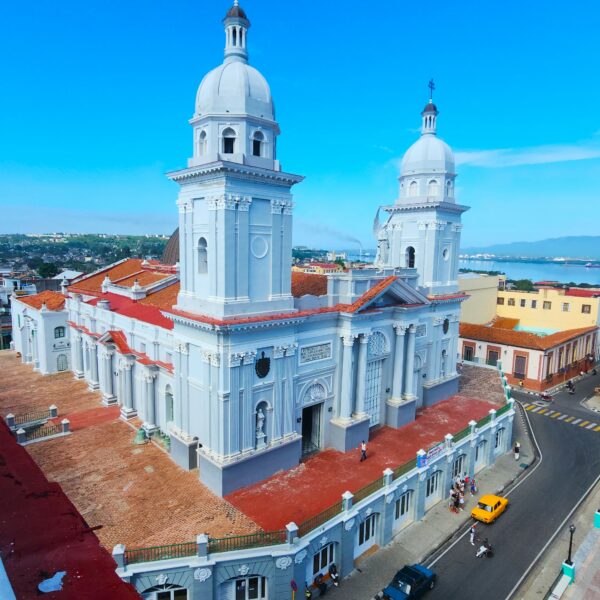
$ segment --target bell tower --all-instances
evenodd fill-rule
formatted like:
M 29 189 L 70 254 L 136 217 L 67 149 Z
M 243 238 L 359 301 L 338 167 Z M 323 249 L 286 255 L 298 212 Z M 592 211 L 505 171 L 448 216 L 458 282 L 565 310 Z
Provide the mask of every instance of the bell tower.
M 304 178 L 283 172 L 275 154 L 275 141 L 279 134 L 269 85 L 261 73 L 248 64 L 247 37 L 250 21 L 236 0 L 224 18 L 225 40 L 224 62 L 204 77 L 198 90 L 194 115 L 190 121 L 194 135 L 193 153 L 187 168 L 168 175 L 180 185 L 179 198 L 180 272 L 181 286 L 177 304 L 178 309 L 221 319 L 293 311 L 293 298 L 291 293 L 292 203 L 291 187 Z

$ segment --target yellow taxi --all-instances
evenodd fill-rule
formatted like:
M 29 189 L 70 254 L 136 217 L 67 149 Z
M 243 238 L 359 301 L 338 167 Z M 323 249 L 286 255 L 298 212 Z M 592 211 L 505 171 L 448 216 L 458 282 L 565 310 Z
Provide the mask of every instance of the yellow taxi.
M 471 515 L 473 518 L 485 523 L 491 523 L 497 519 L 505 510 L 508 504 L 508 499 L 494 495 L 485 495 L 480 498 L 476 507 L 472 510 Z

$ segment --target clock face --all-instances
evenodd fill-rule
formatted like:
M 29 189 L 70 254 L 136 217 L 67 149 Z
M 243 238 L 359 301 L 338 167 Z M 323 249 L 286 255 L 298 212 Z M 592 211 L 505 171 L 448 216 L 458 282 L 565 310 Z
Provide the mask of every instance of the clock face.
M 449 319 L 446 318 L 443 323 L 443 333 L 446 335 L 449 329 Z
M 264 352 L 262 352 L 261 357 L 256 361 L 255 368 L 256 373 L 259 378 L 263 378 L 267 376 L 270 370 L 270 358 L 266 357 Z

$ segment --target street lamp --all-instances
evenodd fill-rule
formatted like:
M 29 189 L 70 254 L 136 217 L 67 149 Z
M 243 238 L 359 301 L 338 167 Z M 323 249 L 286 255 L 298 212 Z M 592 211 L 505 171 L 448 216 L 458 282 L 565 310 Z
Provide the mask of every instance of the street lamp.
M 572 548 L 573 536 L 576 529 L 575 525 L 571 524 L 569 528 L 570 536 L 570 538 L 568 556 L 566 563 L 572 567 L 573 563 L 571 559 Z

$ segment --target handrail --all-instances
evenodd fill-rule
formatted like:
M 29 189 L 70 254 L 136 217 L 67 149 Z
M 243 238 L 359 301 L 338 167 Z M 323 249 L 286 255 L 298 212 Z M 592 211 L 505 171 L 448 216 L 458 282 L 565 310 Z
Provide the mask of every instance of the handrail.
M 126 564 L 130 564 L 144 562 L 150 562 L 175 558 L 182 558 L 196 555 L 197 551 L 197 544 L 193 542 L 182 543 L 142 548 L 125 549 L 125 560 Z
M 212 553 L 253 548 L 257 547 L 284 544 L 287 540 L 287 534 L 286 530 L 279 530 L 277 531 L 264 531 L 246 535 L 232 536 L 221 538 L 209 538 L 208 545 L 208 552 Z
M 63 429 L 61 425 L 57 424 L 49 423 L 35 429 L 30 429 L 25 432 L 25 437 L 26 441 L 30 441 L 36 439 L 47 437 L 63 433 Z
M 306 534 L 315 529 L 341 512 L 343 507 L 343 502 L 340 500 L 320 513 L 306 520 L 299 525 L 298 530 L 298 535 L 301 537 Z

